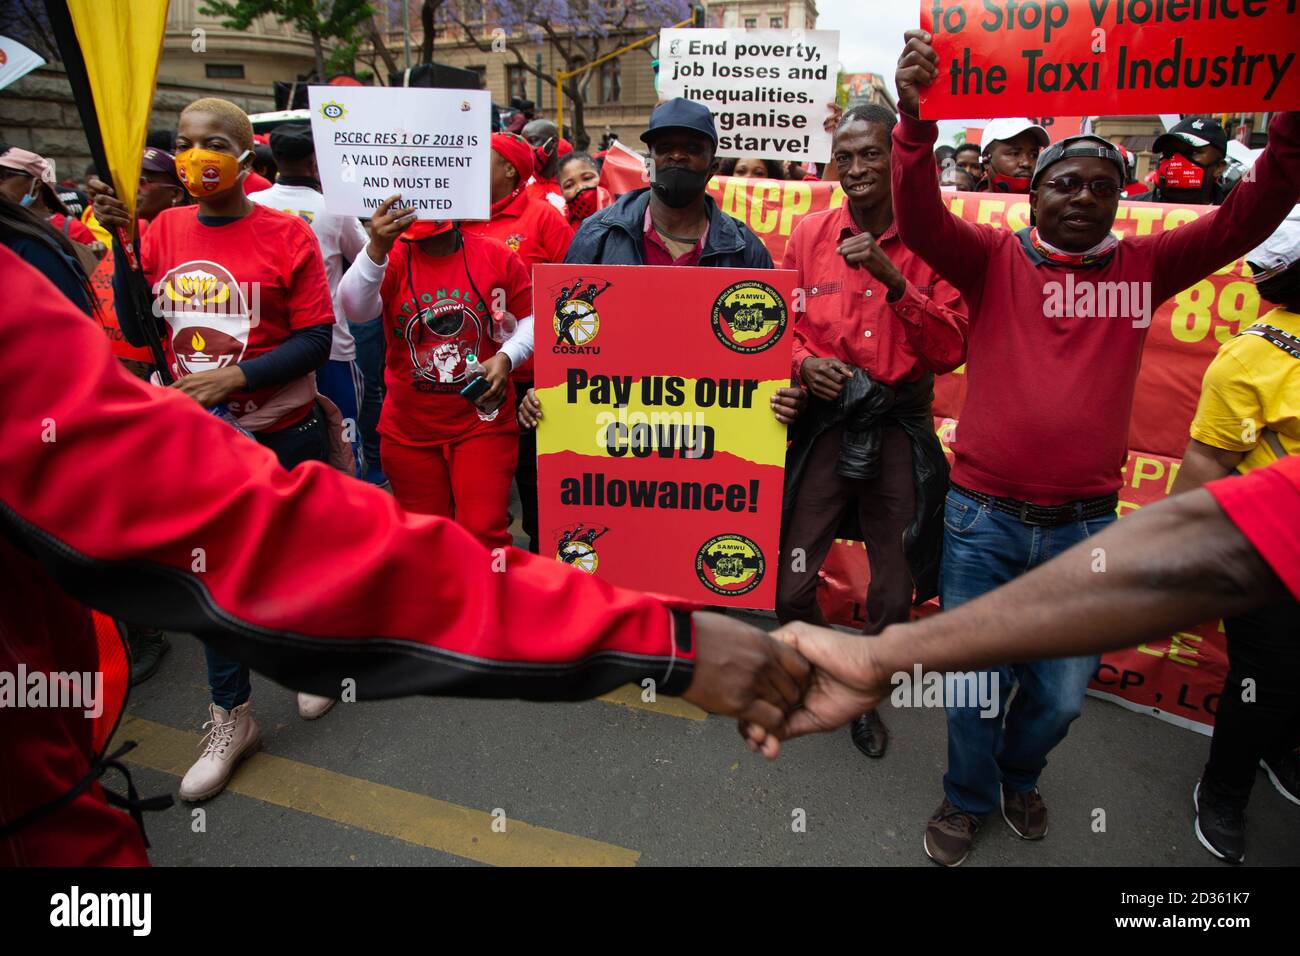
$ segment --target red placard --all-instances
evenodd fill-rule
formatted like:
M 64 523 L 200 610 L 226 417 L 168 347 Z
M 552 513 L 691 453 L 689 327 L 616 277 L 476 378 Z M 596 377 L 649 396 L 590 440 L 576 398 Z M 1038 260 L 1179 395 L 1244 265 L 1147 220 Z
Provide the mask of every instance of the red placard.
M 544 416 L 538 431 L 538 487 L 542 551 L 613 583 L 693 599 L 705 604 L 767 609 L 774 607 L 786 434 L 771 412 L 770 395 L 789 384 L 795 272 L 712 268 L 540 265 L 534 271 L 536 330 L 536 388 Z
M 931 34 L 939 60 L 939 77 L 922 94 L 920 110 L 923 119 L 955 119 L 976 116 L 1021 116 L 1064 111 L 1084 115 L 1268 111 L 1300 108 L 1300 5 L 1291 0 L 921 0 L 919 25 Z

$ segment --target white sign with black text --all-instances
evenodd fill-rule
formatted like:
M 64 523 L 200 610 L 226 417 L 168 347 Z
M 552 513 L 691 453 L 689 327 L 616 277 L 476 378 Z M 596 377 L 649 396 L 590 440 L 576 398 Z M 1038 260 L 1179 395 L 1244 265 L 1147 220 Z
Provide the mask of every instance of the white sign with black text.
M 665 29 L 660 32 L 660 96 L 666 98 L 681 96 L 705 105 L 713 112 L 719 136 L 718 156 L 826 162 L 830 159 L 831 135 L 822 128 L 837 90 L 839 31 L 711 29 Z
M 488 91 L 421 88 L 313 86 L 308 89 L 317 164 L 328 213 L 369 219 L 387 197 L 400 193 L 402 205 L 414 208 L 421 220 L 487 220 L 490 215 L 489 163 L 492 97 Z

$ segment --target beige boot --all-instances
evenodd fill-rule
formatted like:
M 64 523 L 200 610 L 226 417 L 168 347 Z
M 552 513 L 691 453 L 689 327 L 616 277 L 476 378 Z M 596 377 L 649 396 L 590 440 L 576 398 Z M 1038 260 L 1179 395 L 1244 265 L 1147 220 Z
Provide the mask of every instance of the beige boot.
M 320 696 L 299 692 L 297 696 L 298 711 L 301 718 L 311 720 L 320 718 L 332 708 L 337 701 L 333 698 Z
M 256 751 L 260 743 L 260 733 L 251 713 L 251 699 L 228 712 L 214 704 L 210 705 L 210 721 L 203 726 L 209 732 L 203 739 L 204 749 L 201 756 L 185 775 L 180 786 L 179 796 L 183 801 L 194 802 L 209 799 L 222 791 L 239 762 Z

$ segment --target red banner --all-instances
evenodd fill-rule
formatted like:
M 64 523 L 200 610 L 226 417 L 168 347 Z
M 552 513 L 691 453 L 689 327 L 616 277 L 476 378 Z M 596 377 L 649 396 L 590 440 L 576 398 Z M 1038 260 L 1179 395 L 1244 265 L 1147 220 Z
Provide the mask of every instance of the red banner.
M 1200 279 L 1157 309 L 1147 338 L 1130 429 L 1130 452 L 1119 511 L 1121 515 L 1167 495 L 1188 437 L 1204 371 L 1221 344 L 1258 319 L 1262 305 L 1244 264 L 1240 259 L 1211 276 Z M 1187 726 L 1208 730 L 1226 670 L 1226 657 L 1217 621 L 1132 650 L 1106 655 L 1093 683 L 1094 692 Z M 761 181 L 717 177 L 709 188 L 724 210 L 740 218 L 764 240 L 778 265 L 791 231 L 809 213 L 841 206 L 845 197 L 837 184 Z M 819 597 L 826 616 L 840 625 L 862 627 L 865 594 L 869 578 L 865 550 L 860 542 L 837 542 L 822 569 Z M 953 212 L 972 221 L 1017 230 L 1028 224 L 1028 197 L 945 192 L 944 198 Z M 1210 207 L 1121 202 L 1114 230 L 1121 239 L 1178 227 L 1208 212 Z M 935 428 L 946 447 L 954 437 L 965 394 L 965 367 L 936 379 Z
M 617 584 L 684 597 L 706 604 L 769 609 L 774 606 L 786 435 L 769 408 L 772 394 L 789 383 L 794 272 L 710 268 L 542 265 L 534 269 L 536 332 L 536 390 L 545 416 L 538 429 L 538 487 L 542 551 Z
M 921 116 L 926 119 L 956 119 L 977 116 L 1022 116 L 1063 109 L 1083 115 L 1271 111 L 1300 108 L 1300 65 L 1297 61 L 1297 38 L 1300 34 L 1300 6 L 1292 0 L 920 0 L 920 26 L 931 33 L 939 61 L 939 75 L 921 97 Z

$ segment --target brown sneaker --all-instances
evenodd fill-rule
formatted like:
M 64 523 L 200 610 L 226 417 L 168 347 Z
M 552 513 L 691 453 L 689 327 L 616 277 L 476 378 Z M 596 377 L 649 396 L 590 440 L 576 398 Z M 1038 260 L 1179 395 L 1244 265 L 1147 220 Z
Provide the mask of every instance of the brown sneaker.
M 948 867 L 959 866 L 969 854 L 974 838 L 980 827 L 980 821 L 974 816 L 957 808 L 945 798 L 928 822 L 925 830 L 924 845 L 926 853 L 935 862 Z
M 1040 840 L 1046 835 L 1048 827 L 1047 820 L 1047 808 L 1037 788 L 1025 793 L 1017 793 L 1010 791 L 1004 786 L 1002 790 L 1002 816 L 1016 835 L 1025 840 Z

